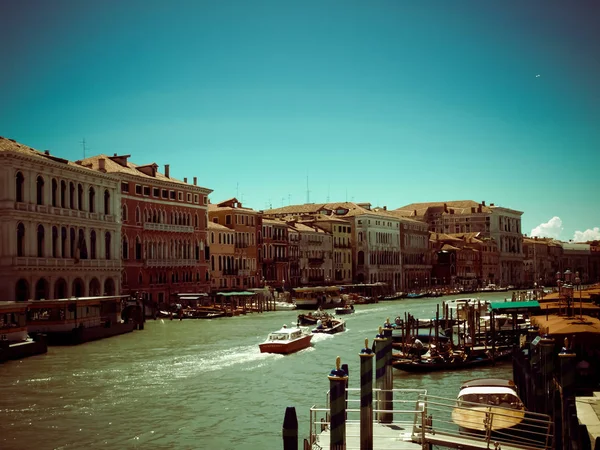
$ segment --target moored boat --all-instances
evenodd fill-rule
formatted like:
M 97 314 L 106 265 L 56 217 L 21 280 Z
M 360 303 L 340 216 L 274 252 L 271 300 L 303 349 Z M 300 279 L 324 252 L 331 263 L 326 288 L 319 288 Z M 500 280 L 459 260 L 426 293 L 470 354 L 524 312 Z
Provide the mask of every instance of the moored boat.
M 275 304 L 275 310 L 280 311 L 288 311 L 297 309 L 297 305 L 296 304 L 292 302 L 280 301 L 276 301 Z
M 0 302 L 0 362 L 11 360 L 20 359 L 24 357 L 47 353 L 47 346 L 45 336 L 40 335 L 33 339 L 29 337 L 26 321 L 26 314 L 28 306 L 30 302 L 9 302 Z
M 315 287 L 306 287 L 294 288 L 292 294 L 292 301 L 296 304 L 298 309 L 328 308 L 333 308 L 337 306 L 342 302 L 341 291 L 339 287 L 335 286 L 319 286 Z
M 312 335 L 307 329 L 299 327 L 289 328 L 284 324 L 282 328 L 269 334 L 266 341 L 258 345 L 262 354 L 263 353 L 290 354 L 309 347 L 311 344 Z
M 504 350 L 496 353 L 493 358 L 489 353 L 479 353 L 470 356 L 462 352 L 454 353 L 448 357 L 444 358 L 440 356 L 431 357 L 415 358 L 410 359 L 406 358 L 397 358 L 392 361 L 392 367 L 403 371 L 425 373 L 423 372 L 446 371 L 459 370 L 490 365 L 494 364 L 496 361 L 500 361 L 509 358 L 512 354 L 512 350 Z

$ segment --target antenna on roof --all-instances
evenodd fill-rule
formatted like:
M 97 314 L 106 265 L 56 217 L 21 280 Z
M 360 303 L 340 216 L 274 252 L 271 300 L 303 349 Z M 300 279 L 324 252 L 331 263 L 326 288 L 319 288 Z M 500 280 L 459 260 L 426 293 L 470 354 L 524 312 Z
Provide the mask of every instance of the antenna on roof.
M 307 198 L 306 203 L 309 204 L 310 202 L 310 195 L 309 184 L 309 180 L 308 173 L 306 179 L 306 184 L 307 188 L 306 193 Z
M 84 137 L 80 143 L 82 144 L 83 152 L 83 159 L 87 158 L 86 157 L 86 142 Z

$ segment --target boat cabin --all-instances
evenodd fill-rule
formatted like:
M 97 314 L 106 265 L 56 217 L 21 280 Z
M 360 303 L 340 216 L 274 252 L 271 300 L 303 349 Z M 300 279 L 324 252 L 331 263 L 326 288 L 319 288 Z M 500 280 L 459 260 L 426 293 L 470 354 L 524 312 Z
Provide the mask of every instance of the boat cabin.
M 279 330 L 275 332 L 270 333 L 268 339 L 270 341 L 274 341 L 283 340 L 288 341 L 300 338 L 303 334 L 301 328 L 297 328 L 289 329 L 284 327 Z
M 29 302 L 24 302 L 2 301 L 0 304 L 0 340 L 14 342 L 25 341 L 28 336 L 26 317 Z

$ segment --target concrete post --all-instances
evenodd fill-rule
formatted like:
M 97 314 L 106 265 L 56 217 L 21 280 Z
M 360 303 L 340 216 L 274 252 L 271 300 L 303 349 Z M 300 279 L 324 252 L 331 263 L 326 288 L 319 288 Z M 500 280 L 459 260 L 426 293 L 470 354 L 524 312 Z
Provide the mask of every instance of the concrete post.
M 392 332 L 393 328 L 388 317 L 383 328 L 383 336 L 385 340 L 384 355 L 385 353 L 385 365 L 384 388 L 384 396 L 383 394 L 385 409 L 389 410 L 393 410 L 393 378 L 392 355 L 393 344 Z M 382 423 L 392 423 L 393 419 L 393 413 L 384 413 L 384 418 L 382 418 Z
M 298 423 L 297 418 L 296 411 L 294 407 L 287 407 L 286 410 L 282 429 L 283 447 L 284 450 L 298 450 Z
M 373 397 L 372 385 L 373 377 L 373 359 L 374 353 L 368 346 L 368 339 L 365 339 L 365 345 L 360 354 L 360 383 L 361 387 L 360 420 L 360 450 L 373 450 L 373 409 L 372 405 Z
M 386 340 L 384 336 L 382 327 L 380 327 L 379 332 L 376 336 L 373 342 L 373 348 L 376 358 L 376 389 L 378 390 L 376 395 L 377 401 L 376 409 L 381 410 L 387 409 L 387 405 L 384 396 L 384 392 L 386 385 Z M 378 412 L 376 415 L 378 422 L 388 423 L 386 413 Z
M 330 381 L 330 427 L 331 431 L 330 436 L 330 450 L 344 450 L 346 437 L 346 406 L 345 389 L 348 378 L 347 374 L 340 368 L 340 357 L 338 356 L 336 360 L 336 369 L 333 369 L 328 377 Z

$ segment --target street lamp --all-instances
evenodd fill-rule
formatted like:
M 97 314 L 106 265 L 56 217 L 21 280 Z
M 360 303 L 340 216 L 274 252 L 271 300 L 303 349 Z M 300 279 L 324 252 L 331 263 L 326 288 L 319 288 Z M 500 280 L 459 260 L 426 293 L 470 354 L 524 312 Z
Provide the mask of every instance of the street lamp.
M 559 295 L 559 302 L 562 297 L 563 292 L 564 293 L 566 304 L 567 302 L 567 316 L 571 316 L 572 289 L 571 280 L 572 272 L 568 269 L 562 275 L 560 271 L 556 272 L 557 283 Z M 560 279 L 564 276 L 564 280 Z

